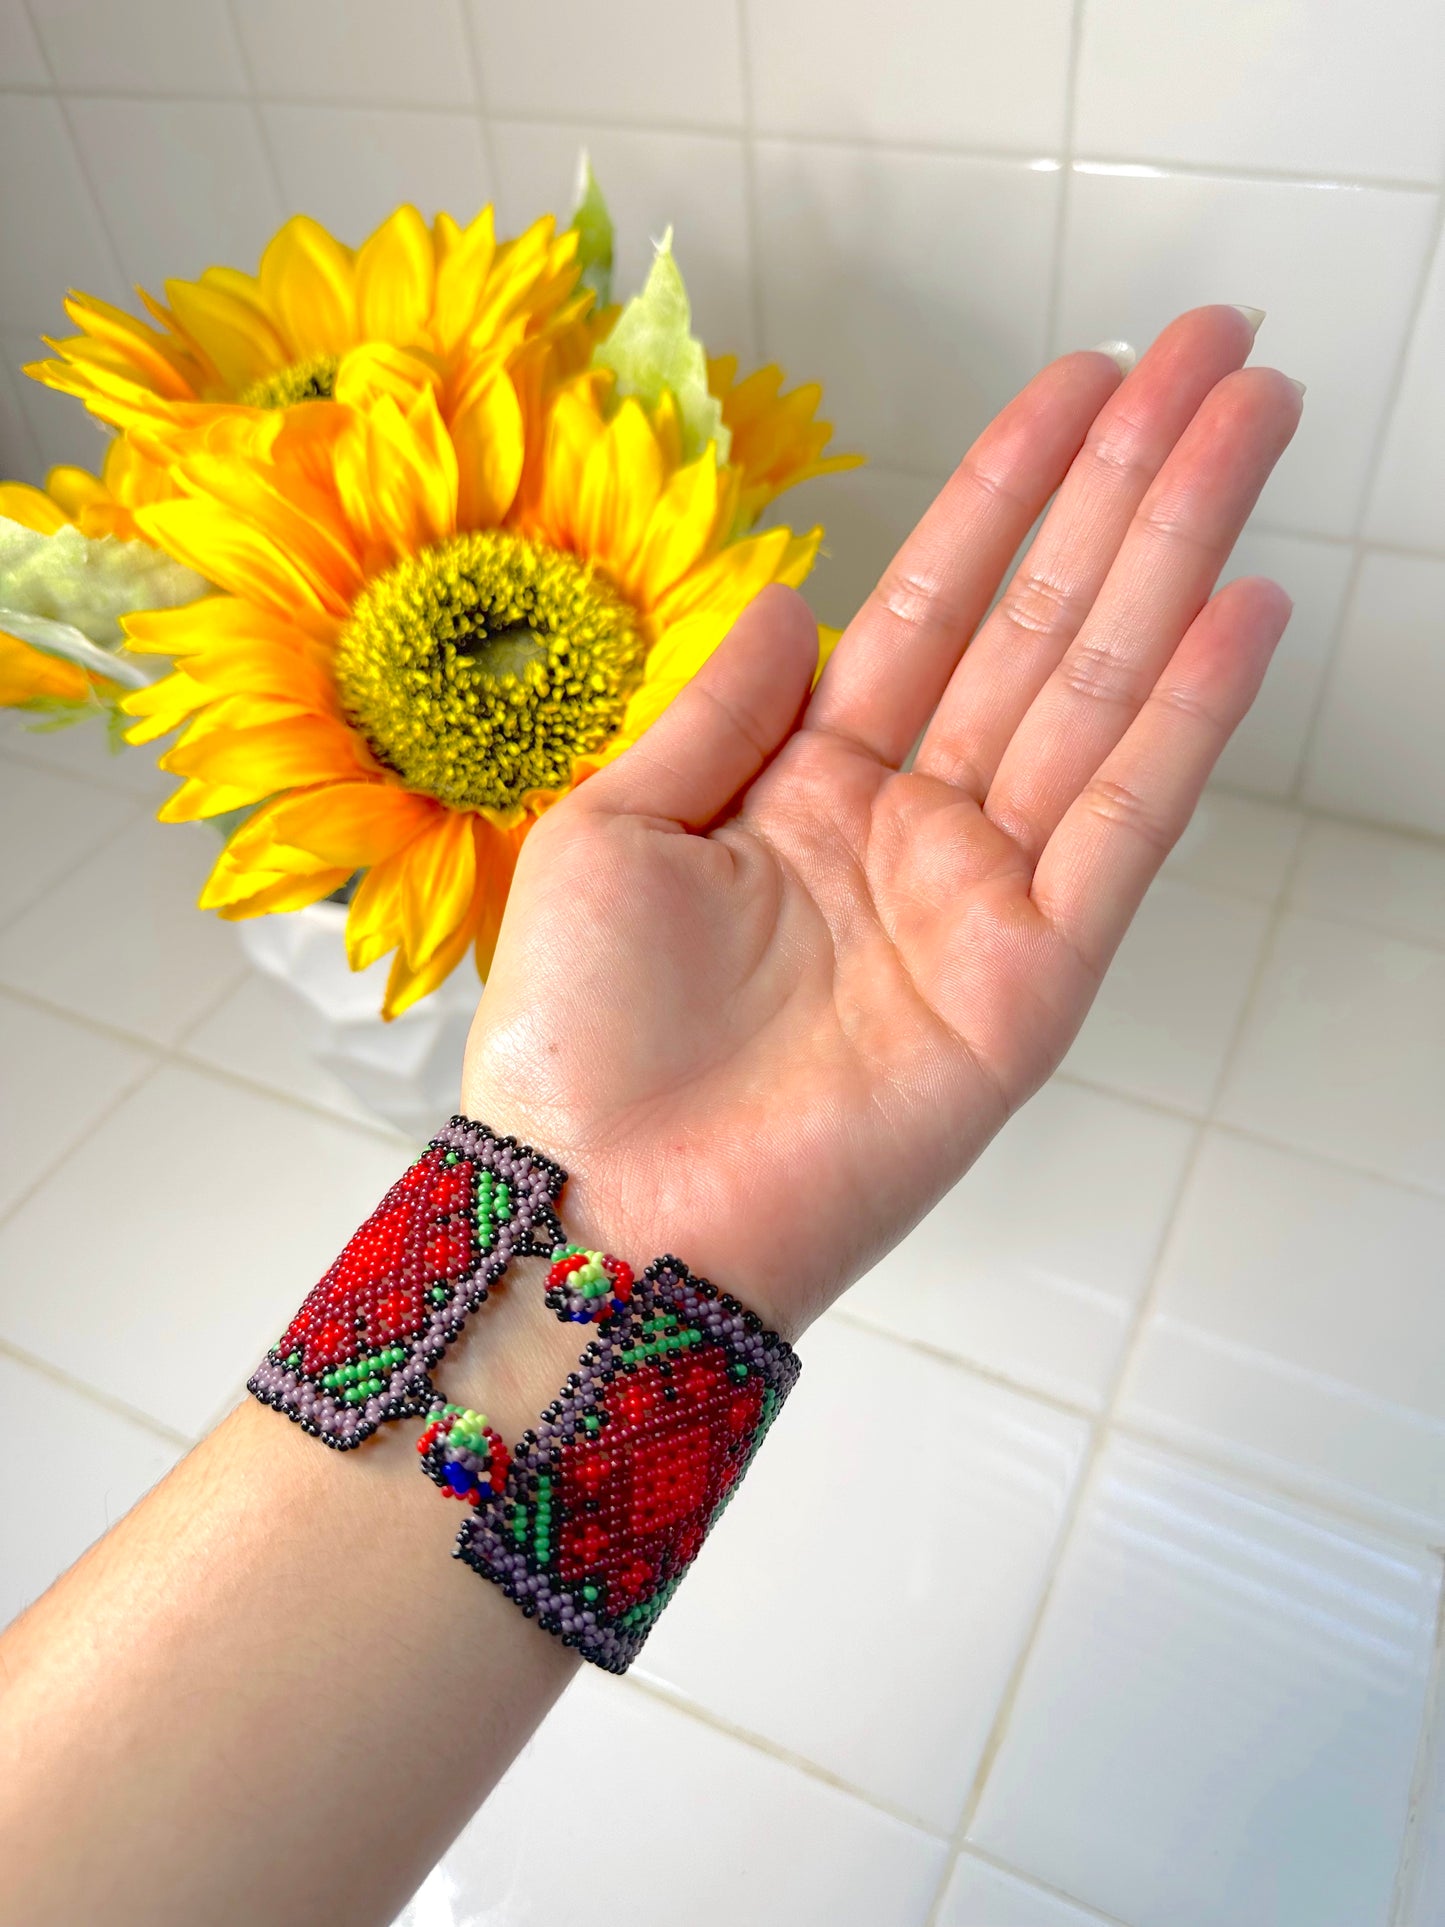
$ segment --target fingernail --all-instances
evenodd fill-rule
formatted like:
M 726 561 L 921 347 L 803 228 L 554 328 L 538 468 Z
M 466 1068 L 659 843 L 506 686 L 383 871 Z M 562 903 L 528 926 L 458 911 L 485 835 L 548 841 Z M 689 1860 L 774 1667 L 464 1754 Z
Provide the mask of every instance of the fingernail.
M 1302 398 L 1307 392 L 1306 384 L 1294 378 L 1287 378 Z
M 1243 315 L 1250 327 L 1252 334 L 1256 334 L 1266 315 L 1266 311 L 1260 308 L 1252 307 L 1241 304 L 1231 304 Z
M 1100 342 L 1094 351 L 1107 355 L 1116 365 L 1122 374 L 1127 375 L 1136 364 L 1138 357 L 1136 349 L 1125 340 L 1117 339 Z

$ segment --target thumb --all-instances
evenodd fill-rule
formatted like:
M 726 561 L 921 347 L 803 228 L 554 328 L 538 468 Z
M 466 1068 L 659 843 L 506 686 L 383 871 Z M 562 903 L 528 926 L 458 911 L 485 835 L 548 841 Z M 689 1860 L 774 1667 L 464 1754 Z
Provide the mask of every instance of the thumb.
M 632 747 L 577 790 L 578 801 L 610 813 L 658 816 L 699 828 L 723 813 L 792 732 L 818 666 L 818 630 L 805 600 L 794 590 L 776 583 L 764 589 L 744 611 L 720 646 Z

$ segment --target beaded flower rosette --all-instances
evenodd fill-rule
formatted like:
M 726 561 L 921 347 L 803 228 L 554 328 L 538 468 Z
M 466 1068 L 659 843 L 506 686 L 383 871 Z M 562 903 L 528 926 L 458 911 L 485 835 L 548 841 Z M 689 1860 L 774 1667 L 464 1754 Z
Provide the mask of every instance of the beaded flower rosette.
M 446 1495 L 469 1505 L 453 1554 L 501 1588 L 527 1616 L 607 1671 L 625 1672 L 730 1499 L 802 1369 L 792 1348 L 753 1313 L 670 1256 L 656 1260 L 638 1280 L 621 1258 L 563 1242 L 554 1207 L 567 1175 L 550 1159 L 457 1116 L 393 1188 L 312 1292 L 250 1382 L 252 1392 L 336 1449 L 355 1447 L 387 1420 L 427 1413 L 430 1421 L 417 1442 L 423 1470 Z M 480 1414 L 445 1402 L 432 1384 L 431 1369 L 515 1255 L 548 1255 L 545 1301 L 561 1321 L 591 1323 L 596 1332 L 556 1399 L 514 1448 Z

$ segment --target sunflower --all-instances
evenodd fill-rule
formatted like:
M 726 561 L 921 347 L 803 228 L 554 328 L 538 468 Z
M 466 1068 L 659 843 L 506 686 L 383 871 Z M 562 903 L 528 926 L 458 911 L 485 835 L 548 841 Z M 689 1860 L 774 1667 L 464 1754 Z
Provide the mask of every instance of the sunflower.
M 219 415 L 279 410 L 332 395 L 339 358 L 361 342 L 389 343 L 427 354 L 464 382 L 543 339 L 553 344 L 560 373 L 585 364 L 595 331 L 586 318 L 594 297 L 579 287 L 578 234 L 545 217 L 514 239 L 498 244 L 490 206 L 465 227 L 443 213 L 429 226 L 414 206 L 402 206 L 355 251 L 305 215 L 290 219 L 267 245 L 255 277 L 230 267 L 208 267 L 196 281 L 167 280 L 165 304 L 139 291 L 156 327 L 84 293 L 71 296 L 65 307 L 79 334 L 48 343 L 60 358 L 33 364 L 26 372 L 54 388 L 78 397 L 94 415 L 137 436 L 146 454 L 163 465 L 178 436 L 207 428 Z
M 738 383 L 736 356 L 726 355 L 707 360 L 707 387 L 720 404 L 722 421 L 730 436 L 729 459 L 741 471 L 740 522 L 749 527 L 766 506 L 783 491 L 805 480 L 862 465 L 863 457 L 857 454 L 822 454 L 832 434 L 832 424 L 815 419 L 823 390 L 815 383 L 782 393 L 783 371 L 774 364 L 758 369 Z
M 201 900 L 231 920 L 311 904 L 360 874 L 346 922 L 349 959 L 358 970 L 395 951 L 383 1011 L 393 1017 L 435 987 L 472 948 L 485 975 L 520 842 L 543 810 L 636 738 L 689 679 L 763 585 L 803 579 L 821 536 L 778 528 L 736 539 L 745 474 L 707 449 L 688 460 L 676 407 L 617 396 L 611 374 L 592 369 L 546 391 L 498 367 L 452 408 L 435 360 L 375 345 L 342 357 L 329 404 L 246 421 L 221 420 L 174 460 L 178 497 L 137 512 L 146 536 L 223 591 L 190 608 L 128 618 L 130 647 L 174 657 L 173 673 L 127 699 L 137 742 L 186 726 L 160 763 L 185 780 L 160 813 L 170 821 L 252 810 L 220 855 Z
M 126 542 L 141 538 L 134 512 L 148 502 L 163 499 L 173 491 L 167 477 L 139 454 L 129 442 L 119 438 L 110 443 L 99 477 L 79 467 L 61 466 L 50 469 L 43 489 L 20 482 L 0 483 L 0 516 L 44 537 L 72 527 L 89 538 L 115 537 Z M 0 621 L 0 706 L 87 703 L 95 691 L 108 686 L 106 679 L 4 632 Z

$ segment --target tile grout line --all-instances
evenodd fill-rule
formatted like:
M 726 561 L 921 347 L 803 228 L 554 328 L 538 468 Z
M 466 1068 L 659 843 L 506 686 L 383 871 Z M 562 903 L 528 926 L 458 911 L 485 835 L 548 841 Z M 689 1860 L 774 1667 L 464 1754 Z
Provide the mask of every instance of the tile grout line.
M 1370 449 L 1362 470 L 1359 502 L 1353 533 L 1353 552 L 1338 615 L 1325 655 L 1323 670 L 1314 696 L 1290 796 L 1296 802 L 1304 797 L 1318 745 L 1319 732 L 1337 676 L 1344 637 L 1353 618 L 1368 550 L 1366 531 L 1392 425 L 1403 393 L 1406 370 L 1422 319 L 1436 253 L 1445 245 L 1445 191 L 1437 190 L 1437 203 L 1431 233 L 1423 252 L 1416 287 Z
M 1123 1918 L 1100 1910 L 1096 1903 L 1085 1901 L 1049 1883 L 1036 1874 L 1014 1865 L 975 1843 L 969 1843 L 967 1850 L 970 1856 L 1064 1903 L 1073 1909 L 1083 1911 L 1099 1927 L 1132 1927 Z
M 0 916 L 0 933 L 7 932 L 74 877 L 92 858 L 108 849 L 142 817 L 138 805 L 134 814 L 121 814 L 119 821 L 59 872 L 45 881 L 34 893 Z M 102 791 L 96 785 L 97 795 L 115 797 L 117 792 Z M 26 764 L 27 769 L 38 767 Z
M 1150 156 L 1086 151 L 1076 156 L 1075 165 L 1084 170 L 1141 170 L 1141 178 L 1185 176 L 1343 192 L 1373 191 L 1407 195 L 1439 194 L 1442 182 L 1374 173 L 1331 173 L 1242 162 L 1215 162 L 1176 156 Z M 1057 157 L 1030 143 L 1016 146 L 856 133 L 846 136 L 794 128 L 758 128 L 759 138 L 796 146 L 918 154 L 957 159 L 1024 163 Z M 698 139 L 738 139 L 747 130 L 740 119 L 704 124 L 684 119 L 586 115 L 515 110 L 496 117 L 500 124 L 559 127 L 603 126 L 610 131 L 691 136 Z M 313 108 L 333 112 L 394 112 L 439 117 L 467 117 L 466 106 L 382 95 L 331 96 L 257 88 L 259 104 Z M 10 81 L 0 88 L 0 99 L 62 93 L 71 99 L 126 100 L 162 104 L 229 105 L 242 96 L 218 91 L 113 87 L 91 83 L 68 90 L 55 81 L 49 85 Z
M 222 0 L 223 14 L 229 25 L 236 48 L 239 70 L 244 82 L 244 97 L 262 154 L 264 165 L 274 191 L 282 220 L 288 218 L 287 197 L 284 188 L 279 165 L 271 140 L 269 127 L 261 110 L 261 98 L 254 69 L 240 29 L 239 0 Z
M 495 128 L 485 81 L 485 64 L 482 57 L 479 32 L 473 12 L 457 0 L 461 28 L 473 98 L 472 117 L 478 126 L 484 159 L 489 175 L 489 200 L 495 213 L 500 194 L 501 182 Z
M 1070 17 L 1066 83 L 1062 131 L 1061 174 L 1051 250 L 1050 274 L 1044 320 L 1044 345 L 1046 358 L 1057 356 L 1064 266 L 1070 207 L 1084 15 L 1084 0 L 1074 0 Z
M 748 310 L 753 336 L 753 361 L 758 364 L 766 360 L 764 311 L 760 257 L 760 214 L 761 198 L 758 186 L 756 112 L 747 0 L 735 0 L 735 20 L 739 43 L 739 63 L 743 106 L 742 151 L 746 237 L 746 257 L 750 284 Z
M 1425 1821 L 1423 1809 L 1439 1751 L 1436 1728 L 1445 1707 L 1445 1680 L 1441 1680 L 1445 1662 L 1445 1571 L 1441 1573 L 1442 1582 L 1437 1604 L 1434 1646 L 1431 1669 L 1423 1704 L 1420 1731 L 1412 1772 L 1389 1916 L 1389 1927 L 1410 1927 L 1409 1915 L 1415 1911 L 1418 1852 Z
M 80 143 L 76 135 L 71 96 L 61 85 L 43 38 L 39 31 L 30 0 L 18 0 L 22 15 L 28 24 L 50 79 L 50 87 L 29 91 L 50 95 L 54 98 L 80 178 L 103 239 L 106 251 L 120 288 L 130 290 L 132 286 Z
M 89 1119 L 83 1131 L 75 1138 L 67 1139 L 54 1158 L 50 1160 L 32 1182 L 25 1186 L 0 1212 L 0 1226 L 4 1226 L 60 1171 L 79 1143 L 92 1135 L 111 1119 L 124 1103 L 153 1080 L 161 1068 L 161 1058 L 153 1057 L 152 1061 L 144 1066 L 134 1081 L 126 1084 Z
M 61 1387 L 71 1394 L 145 1431 L 165 1443 L 189 1451 L 197 1443 L 195 1439 L 138 1408 L 77 1378 L 50 1362 L 0 1337 L 0 1355 Z
M 708 1706 L 647 1675 L 629 1672 L 624 1678 L 623 1688 L 657 1702 L 717 1733 L 753 1749 L 815 1781 L 856 1800 L 889 1819 L 944 1845 L 946 1837 L 915 1815 L 854 1784 L 841 1775 L 747 1727 L 731 1721 Z

